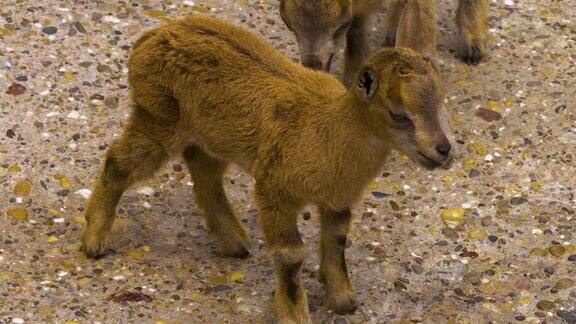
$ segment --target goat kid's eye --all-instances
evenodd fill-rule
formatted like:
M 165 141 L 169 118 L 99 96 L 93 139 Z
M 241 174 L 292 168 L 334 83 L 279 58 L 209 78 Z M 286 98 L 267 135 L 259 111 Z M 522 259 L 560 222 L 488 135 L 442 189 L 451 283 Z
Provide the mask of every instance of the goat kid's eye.
M 390 116 L 392 120 L 398 123 L 403 123 L 401 124 L 407 123 L 411 121 L 410 118 L 407 117 L 402 115 L 395 114 L 391 112 L 390 111 Z

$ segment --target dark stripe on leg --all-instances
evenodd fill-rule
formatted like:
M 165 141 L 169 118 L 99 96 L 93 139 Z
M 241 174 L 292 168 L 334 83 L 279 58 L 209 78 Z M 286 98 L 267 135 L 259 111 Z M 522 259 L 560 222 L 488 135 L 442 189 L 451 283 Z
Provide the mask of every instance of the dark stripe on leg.
M 287 264 L 283 265 L 281 270 L 282 272 L 282 278 L 284 285 L 286 289 L 286 293 L 292 302 L 292 303 L 296 303 L 299 288 L 300 289 L 297 278 L 300 272 L 302 265 L 302 261 L 292 264 Z

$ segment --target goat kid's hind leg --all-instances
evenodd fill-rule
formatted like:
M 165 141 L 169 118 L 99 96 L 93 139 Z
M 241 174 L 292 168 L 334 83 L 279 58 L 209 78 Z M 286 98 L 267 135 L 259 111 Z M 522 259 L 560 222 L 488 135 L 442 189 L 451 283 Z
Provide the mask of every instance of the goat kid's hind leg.
M 456 23 L 459 34 L 459 55 L 462 60 L 468 64 L 478 64 L 486 54 L 487 50 L 488 24 L 489 5 L 487 0 L 459 0 L 459 3 L 456 15 Z
M 257 184 L 256 195 L 259 211 L 259 222 L 264 234 L 266 246 L 270 255 L 276 279 L 276 289 L 272 301 L 272 306 L 280 323 L 311 323 L 306 292 L 302 286 L 301 273 L 306 252 L 304 244 L 297 227 L 297 214 L 300 206 L 289 201 L 282 195 L 274 193 L 269 189 L 265 190 Z
M 87 203 L 85 212 L 87 223 L 82 239 L 82 249 L 89 257 L 99 257 L 105 254 L 109 246 L 109 233 L 113 224 L 117 204 L 124 191 L 131 185 L 150 176 L 161 167 L 169 157 L 162 147 L 158 146 L 157 142 L 139 130 L 143 126 L 134 122 L 133 118 L 120 139 L 113 142 L 107 153 L 103 169 L 94 186 L 92 194 Z
M 339 212 L 334 211 L 326 207 L 320 206 L 321 222 L 321 232 L 320 253 L 321 257 L 320 274 L 320 279 L 323 283 L 326 289 L 326 305 L 330 308 L 341 314 L 352 314 L 357 308 L 354 289 L 351 283 L 348 275 L 345 257 L 345 247 L 351 219 L 351 213 L 349 208 Z
M 352 23 L 346 35 L 346 42 L 345 59 L 343 77 L 343 82 L 346 87 L 350 87 L 355 80 L 357 73 L 367 57 L 369 51 L 367 37 L 368 39 L 368 27 L 369 18 L 367 14 L 353 16 Z
M 203 210 L 209 231 L 217 242 L 218 246 L 218 253 L 223 256 L 244 258 L 249 255 L 249 246 L 247 234 L 241 222 L 234 213 L 226 196 L 223 186 L 223 175 L 228 164 L 213 158 L 197 147 L 192 146 L 185 149 L 183 155 L 193 179 L 194 183 L 194 190 L 199 206 Z

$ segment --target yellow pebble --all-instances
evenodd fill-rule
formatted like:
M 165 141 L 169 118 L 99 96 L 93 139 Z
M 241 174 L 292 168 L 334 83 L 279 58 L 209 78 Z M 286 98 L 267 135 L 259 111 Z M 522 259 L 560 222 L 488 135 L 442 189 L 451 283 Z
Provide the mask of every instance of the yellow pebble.
M 12 208 L 14 209 L 10 209 L 6 212 L 7 216 L 19 221 L 26 221 L 28 218 L 28 214 L 26 210 L 27 209 L 19 208 Z
M 217 276 L 215 277 L 214 277 L 210 280 L 211 284 L 216 285 L 224 285 L 228 283 L 228 279 L 224 276 Z
M 243 274 L 239 272 L 232 272 L 229 276 L 229 277 L 232 282 L 244 280 L 245 277 L 244 274 Z
M 145 251 L 138 249 L 134 250 L 131 250 L 127 252 L 127 255 L 131 258 L 135 260 L 139 260 L 143 259 L 146 253 Z
M 11 272 L 0 272 L 0 280 L 10 280 L 12 277 L 13 276 Z
M 509 313 L 513 312 L 513 304 L 509 302 L 509 303 L 504 304 L 500 307 L 500 311 L 502 311 L 504 313 Z
M 60 215 L 60 211 L 56 208 L 52 207 L 49 207 L 48 210 L 49 214 L 53 216 L 57 216 Z
M 452 228 L 458 226 L 461 222 L 465 213 L 465 209 L 463 208 L 457 207 L 455 208 L 447 208 L 443 210 L 442 209 L 441 215 L 443 222 L 448 226 Z
M 377 190 L 379 187 L 378 182 L 374 181 L 372 181 L 367 187 L 368 190 L 371 191 Z
M 70 81 L 74 80 L 75 76 L 73 72 L 69 71 L 65 71 L 63 74 L 63 76 L 66 80 Z
M 470 239 L 475 240 L 477 239 L 478 240 L 484 239 L 489 234 L 483 229 L 472 229 L 467 233 L 467 237 Z
M 470 157 L 468 157 L 463 159 L 463 166 L 465 170 L 468 170 L 473 168 L 476 166 L 477 162 L 474 158 Z
M 69 189 L 73 186 L 72 185 L 69 179 L 65 176 L 61 174 L 55 174 L 53 177 L 60 182 L 59 183 L 59 184 L 62 188 Z
M 507 99 L 505 99 L 503 103 L 505 107 L 510 107 L 514 104 L 514 100 L 513 100 L 509 98 Z
M 546 257 L 548 254 L 548 250 L 547 250 L 543 248 L 534 248 L 530 251 L 530 255 L 533 256 L 542 257 Z
M 57 237 L 53 235 L 52 236 L 48 236 L 46 240 L 47 243 L 53 243 L 57 241 L 58 241 L 58 237 Z
M 524 305 L 528 305 L 531 304 L 531 299 L 528 297 L 523 297 L 518 300 L 518 304 Z
M 558 245 L 554 245 L 548 248 L 548 252 L 552 255 L 556 257 L 560 257 L 566 253 L 566 249 L 564 246 Z
M 542 182 L 534 181 L 535 182 L 531 182 L 531 187 L 532 189 L 539 188 L 543 186 L 543 183 Z
M 501 110 L 501 108 L 498 102 L 490 100 L 486 102 L 486 107 L 491 110 L 493 111 L 500 112 Z
M 449 175 L 446 175 L 444 176 L 440 179 L 444 182 L 451 182 L 453 179 L 453 177 Z
M 477 143 L 471 143 L 466 146 L 466 150 L 470 153 L 472 153 L 476 152 L 476 151 L 480 145 Z
M 30 194 L 31 188 L 31 182 L 28 180 L 22 180 L 18 182 L 17 182 L 14 188 L 14 194 L 15 194 L 22 197 L 27 196 Z

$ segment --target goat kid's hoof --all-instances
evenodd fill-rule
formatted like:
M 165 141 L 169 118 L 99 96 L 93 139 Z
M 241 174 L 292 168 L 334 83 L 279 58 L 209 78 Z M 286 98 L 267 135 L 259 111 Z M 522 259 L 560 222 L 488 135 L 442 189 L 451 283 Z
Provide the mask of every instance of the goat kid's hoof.
M 480 43 L 476 42 L 475 43 L 467 44 L 465 45 L 463 50 L 460 56 L 461 60 L 468 64 L 469 65 L 476 65 L 480 62 L 482 61 L 485 56 L 483 49 L 482 50 L 483 46 Z
M 291 317 L 286 317 L 280 318 L 276 316 L 276 323 L 281 324 L 311 324 L 313 323 L 311 319 L 308 315 L 300 314 L 299 313 L 297 318 Z
M 309 315 L 310 314 L 296 314 L 296 317 L 292 316 L 279 316 L 273 304 L 271 302 L 267 308 L 266 312 L 265 321 L 266 323 L 285 324 L 309 324 L 313 323 Z
M 244 259 L 250 257 L 250 251 L 248 247 L 250 245 L 246 242 L 229 242 L 231 243 L 223 244 L 219 245 L 218 250 L 218 255 L 222 257 L 231 258 L 235 258 Z
M 347 294 L 339 296 L 328 297 L 327 302 L 327 307 L 335 311 L 336 313 L 344 315 L 347 314 L 354 314 L 357 309 L 358 309 L 358 305 L 353 293 L 347 293 Z
M 103 256 L 108 252 L 109 248 L 109 242 L 107 238 L 100 238 L 96 236 L 92 235 L 87 235 L 85 234 L 82 239 L 82 243 L 81 250 L 89 257 L 95 259 L 101 258 Z

